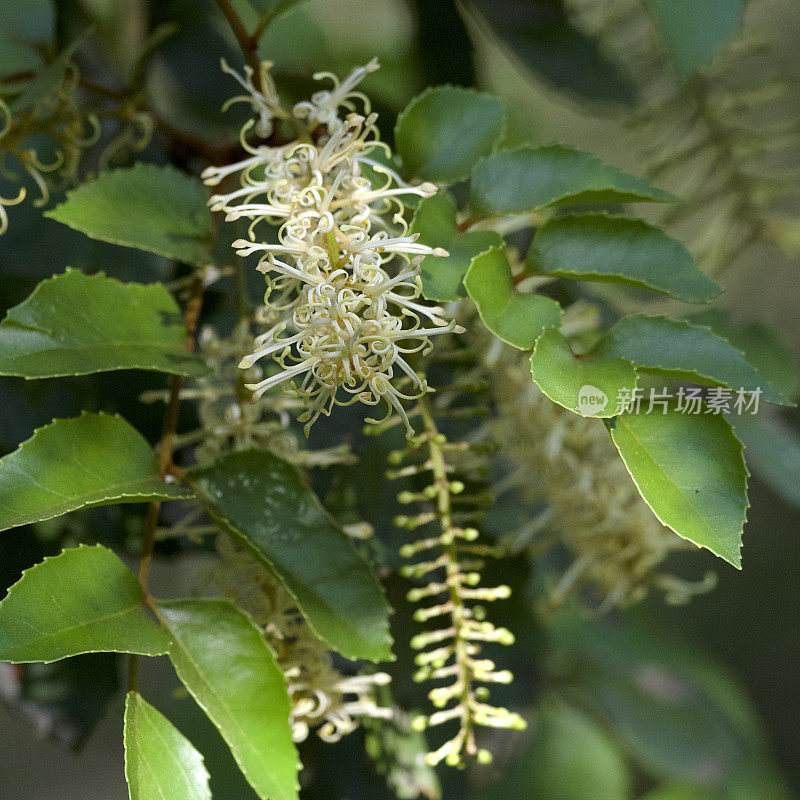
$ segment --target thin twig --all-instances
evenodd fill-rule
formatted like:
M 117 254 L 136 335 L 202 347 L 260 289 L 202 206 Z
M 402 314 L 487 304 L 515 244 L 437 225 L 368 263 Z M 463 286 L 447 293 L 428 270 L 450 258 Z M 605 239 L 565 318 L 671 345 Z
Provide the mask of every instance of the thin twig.
M 253 71 L 253 79 L 256 89 L 262 92 L 260 64 L 257 53 L 259 39 L 265 27 L 262 23 L 252 35 L 248 32 L 229 0 L 215 0 L 218 6 L 228 22 L 239 44 L 248 65 Z
M 159 446 L 159 471 L 162 479 L 176 471 L 172 462 L 174 443 L 177 428 L 180 403 L 180 391 L 183 380 L 182 375 L 171 375 L 169 379 L 169 396 L 166 407 Z M 150 570 L 154 552 L 155 536 L 161 505 L 161 501 L 152 501 L 148 507 L 143 533 L 138 570 L 138 579 L 146 600 L 149 596 L 148 587 Z M 193 351 L 195 343 L 195 336 L 202 304 L 204 289 L 202 277 L 198 274 L 193 280 L 191 292 L 184 314 L 184 324 L 186 335 L 185 346 L 187 350 Z M 129 659 L 129 688 L 133 691 L 137 687 L 138 657 L 133 653 Z

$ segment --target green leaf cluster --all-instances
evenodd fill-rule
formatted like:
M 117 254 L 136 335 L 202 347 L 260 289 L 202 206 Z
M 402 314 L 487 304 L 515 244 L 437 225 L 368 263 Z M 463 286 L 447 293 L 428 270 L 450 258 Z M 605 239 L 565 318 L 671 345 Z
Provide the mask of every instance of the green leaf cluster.
M 122 416 L 87 412 L 76 418 L 55 420 L 0 460 L 0 530 L 100 505 L 199 498 L 220 527 L 245 546 L 284 583 L 312 627 L 333 648 L 351 658 L 391 659 L 387 601 L 369 566 L 330 517 L 294 467 L 267 452 L 245 451 L 179 477 L 165 475 L 150 445 Z M 70 548 L 25 572 L 0 603 L 0 661 L 47 662 L 85 653 L 114 652 L 153 656 L 168 654 L 182 682 L 219 730 L 244 775 L 262 799 L 289 800 L 297 797 L 299 764 L 289 722 L 290 706 L 284 676 L 262 633 L 245 614 L 226 601 L 156 600 L 143 592 L 139 582 L 116 555 L 104 546 Z M 26 300 L 10 310 L 0 326 L 0 373 L 36 379 L 134 368 L 200 378 L 210 370 L 185 347 L 187 336 L 178 306 L 163 285 L 130 284 L 70 270 L 42 282 Z M 115 171 L 77 188 L 52 216 L 93 236 L 203 266 L 209 262 L 210 224 L 205 192 L 195 181 L 171 169 L 143 165 Z M 167 720 L 134 691 L 126 700 L 126 774 L 133 799 L 165 796 L 203 800 L 209 796 L 208 779 L 200 754 Z
M 211 251 L 213 230 L 211 213 L 207 205 L 208 194 L 199 182 L 174 168 L 138 163 L 134 167 L 107 172 L 69 192 L 65 201 L 47 213 L 49 217 L 78 230 L 95 239 L 141 249 L 197 266 L 206 266 L 212 262 Z
M 561 304 L 546 292 L 556 279 L 588 285 L 602 283 L 653 293 L 689 303 L 707 303 L 722 291 L 717 283 L 699 271 L 686 247 L 661 229 L 641 219 L 588 211 L 586 207 L 635 202 L 670 202 L 673 198 L 667 193 L 584 152 L 563 145 L 527 146 L 500 150 L 503 128 L 488 97 L 438 86 L 413 100 L 400 119 L 394 135 L 408 175 L 453 183 L 469 177 L 466 207 L 460 211 L 445 190 L 419 203 L 411 228 L 426 245 L 447 249 L 447 257 L 427 256 L 421 267 L 422 294 L 432 301 L 453 301 L 468 294 L 485 326 L 501 341 L 530 352 L 533 382 L 553 401 L 580 415 L 606 418 L 612 436 L 637 487 L 658 518 L 678 534 L 739 566 L 742 527 L 747 506 L 746 483 L 748 475 L 740 445 L 727 421 L 702 403 L 697 414 L 686 414 L 672 405 L 662 413 L 621 413 L 617 399 L 645 391 L 654 377 L 728 389 L 734 394 L 754 393 L 766 403 L 790 403 L 727 339 L 703 325 L 663 316 L 637 315 L 621 319 L 607 331 L 574 342 L 561 331 Z M 483 219 L 514 217 L 535 232 L 523 264 L 511 263 L 504 241 L 493 231 L 480 229 Z

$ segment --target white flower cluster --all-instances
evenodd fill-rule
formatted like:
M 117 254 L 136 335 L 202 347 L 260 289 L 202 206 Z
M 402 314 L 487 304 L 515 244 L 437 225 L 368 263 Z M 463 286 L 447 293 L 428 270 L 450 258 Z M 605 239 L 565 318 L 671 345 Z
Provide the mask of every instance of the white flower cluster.
M 291 114 L 280 108 L 267 68 L 261 71 L 262 92 L 254 87 L 252 71 L 236 77 L 249 93 L 232 101 L 249 101 L 258 119 L 247 122 L 240 137 L 249 157 L 236 164 L 206 169 L 202 179 L 214 186 L 238 172 L 240 187 L 211 198 L 212 209 L 226 211 L 226 220 L 250 219 L 249 238 L 233 242 L 238 256 L 260 255 L 258 269 L 265 274 L 267 286 L 263 319 L 269 328 L 257 338 L 255 349 L 239 365 L 244 369 L 271 355 L 281 370 L 250 386 L 256 398 L 281 383 L 304 402 L 306 431 L 321 414 L 329 415 L 334 405 L 387 403 L 404 420 L 409 436 L 413 433 L 401 401 L 419 398 L 429 387 L 406 360 L 408 354 L 428 351 L 432 335 L 463 330 L 442 318 L 443 310 L 419 302 L 418 266 L 426 255 L 447 255 L 446 251 L 417 243 L 417 235 L 407 235 L 405 196 L 431 197 L 438 188 L 430 182 L 411 187 L 378 157 L 392 155 L 379 138 L 366 96 L 352 90 L 366 74 L 378 68 L 375 60 L 351 73 L 341 84 L 330 73 L 318 73 L 315 78 L 330 78 L 334 86 L 295 106 Z M 274 130 L 274 120 L 289 119 L 303 131 L 294 141 L 280 146 L 253 145 L 245 138 L 252 127 L 261 137 Z M 277 242 L 260 242 L 256 232 L 263 222 L 278 227 Z M 355 112 L 354 100 L 361 100 L 366 116 Z M 398 378 L 410 386 L 404 392 L 392 383 Z
M 193 457 L 198 463 L 206 464 L 229 452 L 250 449 L 267 450 L 301 468 L 325 467 L 337 464 L 353 464 L 356 459 L 346 444 L 320 449 L 303 448 L 290 428 L 290 414 L 302 407 L 299 400 L 283 396 L 266 396 L 253 403 L 244 399 L 247 393 L 241 391 L 242 384 L 250 380 L 261 380 L 263 372 L 258 364 L 246 371 L 237 367 L 243 355 L 251 348 L 252 340 L 249 323 L 241 320 L 228 336 L 222 337 L 210 326 L 201 327 L 198 337 L 199 354 L 211 370 L 209 375 L 198 378 L 180 389 L 181 400 L 195 403 L 199 426 L 177 435 L 174 440 L 174 448 L 193 447 Z M 139 396 L 142 402 L 167 401 L 169 393 L 163 390 L 146 392 Z

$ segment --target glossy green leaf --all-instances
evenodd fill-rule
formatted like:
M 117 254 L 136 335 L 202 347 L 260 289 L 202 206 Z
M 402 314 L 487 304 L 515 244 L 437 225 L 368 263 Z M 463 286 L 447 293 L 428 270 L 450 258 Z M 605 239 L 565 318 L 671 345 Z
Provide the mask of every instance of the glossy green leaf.
M 620 748 L 604 730 L 584 712 L 555 699 L 548 699 L 541 705 L 535 718 L 530 744 L 515 757 L 490 783 L 480 797 L 484 800 L 500 797 L 530 800 L 628 800 L 632 797 L 630 773 Z
M 552 218 L 538 229 L 525 262 L 531 270 L 551 275 L 614 283 L 651 290 L 693 303 L 705 303 L 721 292 L 719 285 L 698 270 L 690 253 L 681 243 L 660 229 L 641 220 L 603 215 L 588 214 Z
M 516 292 L 513 287 L 510 265 L 504 247 L 494 247 L 475 257 L 464 279 L 464 284 L 469 296 L 476 305 L 480 316 L 487 328 L 501 340 L 519 349 L 526 350 L 532 349 L 537 338 L 546 327 L 559 327 L 561 318 L 561 308 L 557 302 L 541 295 Z
M 800 365 L 796 356 L 781 340 L 775 331 L 757 320 L 734 321 L 725 310 L 717 308 L 707 308 L 692 314 L 688 320 L 693 323 L 707 326 L 743 353 L 745 358 L 784 397 L 794 401 L 800 398 Z
M 612 417 L 616 412 L 617 407 L 616 398 L 627 389 L 628 397 L 637 384 L 636 370 L 631 362 L 620 358 L 575 357 L 567 339 L 555 328 L 547 328 L 537 340 L 531 359 L 532 377 L 544 394 L 558 404 L 585 417 Z
M 505 116 L 501 105 L 496 98 L 474 90 L 451 86 L 430 87 L 412 100 L 398 118 L 395 133 L 396 152 L 402 157 L 405 174 L 429 180 L 451 183 L 467 177 L 472 167 L 479 158 L 491 152 L 503 136 L 505 125 Z
M 725 418 L 718 414 L 684 414 L 671 407 L 665 412 L 620 414 L 610 425 L 612 438 L 641 495 L 662 523 L 684 538 L 706 548 L 738 568 L 741 564 L 741 535 L 747 508 L 747 472 L 742 453 L 742 447 Z
M 100 274 L 89 276 L 68 268 L 66 272 L 41 282 L 24 302 L 10 309 L 0 325 L 0 375 L 46 378 L 120 369 L 146 369 L 192 376 L 206 375 L 210 371 L 200 358 L 185 350 L 186 336 L 179 308 L 167 290 L 160 284 L 126 284 Z
M 509 51 L 525 66 L 561 90 L 565 90 L 591 101 L 613 102 L 631 105 L 636 101 L 637 87 L 623 67 L 607 56 L 597 39 L 572 23 L 564 0 L 527 0 L 523 2 L 505 3 L 494 0 L 478 0 L 474 3 L 483 19 L 476 21 L 480 24 L 487 23 Z
M 101 173 L 99 177 L 68 192 L 66 200 L 45 215 L 84 233 L 92 238 L 149 251 L 183 262 L 204 266 L 212 262 L 210 252 L 213 234 L 211 213 L 207 205 L 208 194 L 199 181 L 171 167 L 139 163 L 133 167 Z
M 669 60 L 678 77 L 682 80 L 711 64 L 718 51 L 741 29 L 747 0 L 720 0 L 698 3 L 693 0 L 645 0 L 645 4 L 650 12 L 665 48 Z
M 467 295 L 462 282 L 473 257 L 494 246 L 502 246 L 504 240 L 498 233 L 491 231 L 479 231 L 460 233 L 456 224 L 456 207 L 447 193 L 442 191 L 432 197 L 421 200 L 418 206 L 410 228 L 410 233 L 420 233 L 419 242 L 430 246 L 444 248 L 450 254 L 446 257 L 428 256 L 423 259 L 421 266 L 422 293 L 426 299 L 441 302 L 455 301 Z
M 762 392 L 760 396 L 764 401 L 785 405 L 790 405 L 747 360 L 742 353 L 708 328 L 663 316 L 636 315 L 624 318 L 615 324 L 593 350 L 593 355 L 625 358 L 636 364 L 640 371 L 710 386 L 727 386 L 735 391 Z
M 221 527 L 243 544 L 283 582 L 315 633 L 331 647 L 347 657 L 379 661 L 392 659 L 388 622 L 389 609 L 380 587 L 368 564 L 357 554 L 350 539 L 334 522 L 293 466 L 270 452 L 252 450 L 232 453 L 207 466 L 190 470 L 188 479 L 211 515 Z
M 158 499 L 172 499 L 192 497 L 191 489 L 176 483 L 166 483 L 160 478 L 157 460 L 146 440 L 122 418 L 115 415 L 85 413 L 78 418 L 59 420 L 36 430 L 31 438 L 21 444 L 17 450 L 0 459 L 0 530 L 52 518 L 80 508 L 124 502 L 142 502 Z
M 81 545 L 48 558 L 24 572 L 19 581 L 12 586 L 0 604 L 0 662 L 51 662 L 79 654 L 95 652 L 119 652 L 153 656 L 166 654 L 169 647 L 169 638 L 161 626 L 145 611 L 140 583 L 114 553 L 99 545 L 92 547 Z
M 124 724 L 125 772 L 131 800 L 212 800 L 208 783 L 209 777 L 202 756 L 184 736 L 159 712 L 144 700 L 138 693 L 132 691 L 126 696 Z
M 220 731 L 248 782 L 264 800 L 296 800 L 298 795 L 297 772 L 300 766 L 289 722 L 291 707 L 283 674 L 260 631 L 246 615 L 227 601 L 207 600 L 179 600 L 159 603 L 157 613 L 172 636 L 169 654 L 179 678 Z
M 564 145 L 539 146 L 527 146 L 495 153 L 479 160 L 472 172 L 470 203 L 475 215 L 484 217 L 502 214 L 531 212 L 551 205 L 568 203 L 579 204 L 639 201 L 669 201 L 674 199 L 670 194 L 603 162 L 595 156 Z
M 737 436 L 744 443 L 746 461 L 752 472 L 786 501 L 800 508 L 800 435 L 781 420 L 767 418 L 763 415 L 748 414 L 734 415 L 731 419 Z

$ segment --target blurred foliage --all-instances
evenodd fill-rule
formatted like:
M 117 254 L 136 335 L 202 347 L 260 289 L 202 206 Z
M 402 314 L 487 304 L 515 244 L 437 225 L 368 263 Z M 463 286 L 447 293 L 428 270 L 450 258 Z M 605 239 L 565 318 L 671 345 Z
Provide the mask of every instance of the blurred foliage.
M 503 612 L 519 631 L 517 677 L 505 700 L 535 708 L 528 739 L 513 744 L 498 733 L 500 756 L 494 769 L 445 776 L 443 797 L 555 800 L 779 800 L 793 796 L 780 775 L 785 771 L 800 789 L 800 734 L 793 722 L 797 707 L 781 693 L 800 683 L 797 670 L 799 640 L 790 638 L 777 665 L 767 644 L 795 626 L 798 575 L 786 573 L 786 564 L 797 564 L 797 541 L 788 537 L 799 518 L 764 490 L 761 499 L 772 509 L 747 530 L 751 540 L 781 529 L 786 540 L 768 552 L 762 544 L 755 578 L 748 583 L 728 578 L 727 590 L 704 599 L 701 617 L 686 626 L 695 644 L 665 632 L 683 614 L 649 606 L 637 620 L 616 617 L 601 624 L 565 614 L 543 632 L 520 588 L 531 578 L 520 560 L 495 567 L 516 591 Z M 256 10 L 281 11 L 260 41 L 259 54 L 275 62 L 278 87 L 290 97 L 305 94 L 312 70 L 342 71 L 377 54 L 384 68 L 365 82 L 388 140 L 398 111 L 427 84 L 476 85 L 485 79 L 475 52 L 494 42 L 559 104 L 579 103 L 579 109 L 636 105 L 640 93 L 628 67 L 576 21 L 562 0 L 415 0 L 411 2 L 324 0 L 296 3 L 252 2 Z M 241 61 L 235 42 L 211 0 L 179 0 L 121 3 L 59 0 L 55 16 L 46 0 L 0 0 L 0 73 L 37 68 L 56 40 L 61 47 L 72 41 L 79 19 L 98 26 L 83 61 L 88 74 L 119 85 L 134 66 L 134 55 L 158 25 L 169 25 L 169 35 L 156 45 L 147 78 L 147 91 L 164 123 L 207 144 L 233 147 L 243 118 L 235 109 L 223 116 L 218 109 L 230 94 L 229 80 L 218 68 L 219 57 Z M 29 295 L 37 281 L 69 267 L 142 282 L 172 279 L 172 268 L 165 258 L 91 240 L 42 216 L 41 210 L 26 204 L 8 210 L 14 224 L 0 241 L 0 306 L 3 312 Z M 76 748 L 90 733 L 118 686 L 115 655 L 81 656 L 58 664 L 3 668 L 0 691 L 4 704 L 30 720 L 38 732 Z M 164 388 L 164 379 L 147 372 L 31 383 L 16 379 L 0 381 L 0 448 L 7 451 L 53 417 L 74 415 L 81 408 L 120 412 L 152 442 L 159 436 L 160 409 L 136 401 L 142 391 Z M 66 519 L 4 533 L 0 543 L 0 584 L 10 586 L 25 568 L 75 541 L 135 546 L 142 518 L 138 509 L 103 508 L 79 512 Z M 676 73 L 682 78 L 707 65 L 741 23 L 741 0 L 702 4 L 702 19 L 684 2 L 649 0 L 647 4 Z M 330 747 L 311 740 L 302 748 L 304 798 L 356 797 L 365 800 L 392 796 L 365 756 L 360 733 Z M 396 541 L 388 523 L 395 511 L 391 491 L 380 492 L 385 443 L 361 438 L 357 419 L 343 416 L 340 436 L 356 443 L 361 455 L 351 499 L 360 516 L 376 523 L 378 556 L 391 568 Z M 159 705 L 206 756 L 216 800 L 253 798 L 215 730 L 166 678 Z M 785 394 L 797 397 L 798 383 L 783 349 L 767 345 L 777 337 L 759 320 L 737 328 L 726 312 L 692 318 L 727 334 Z M 423 704 L 424 691 L 408 679 L 413 655 L 401 646 L 393 671 L 398 704 L 411 709 Z M 183 164 L 193 161 L 180 139 L 161 132 L 148 146 L 150 156 Z M 796 502 L 796 452 L 789 449 L 775 481 Z M 414 622 L 401 612 L 391 619 L 396 641 L 407 642 Z M 711 661 L 720 652 L 743 669 L 737 679 Z M 211 292 L 208 315 L 226 321 L 231 313 Z M 764 596 L 775 573 L 783 574 L 779 596 Z M 389 593 L 401 597 L 407 582 L 392 576 Z M 738 616 L 750 607 L 766 609 L 741 624 Z M 759 698 L 758 710 L 743 695 L 742 682 Z M 788 439 L 797 436 L 796 416 L 785 421 Z M 775 741 L 782 758 L 778 768 L 769 759 Z M 765 462 L 779 451 L 766 440 Z M 164 542 L 160 554 L 174 553 L 179 546 Z M 101 66 L 101 55 L 111 56 L 112 67 Z M 770 679 L 775 670 L 784 673 L 782 683 Z M 0 197 L 8 194 L 0 177 Z

